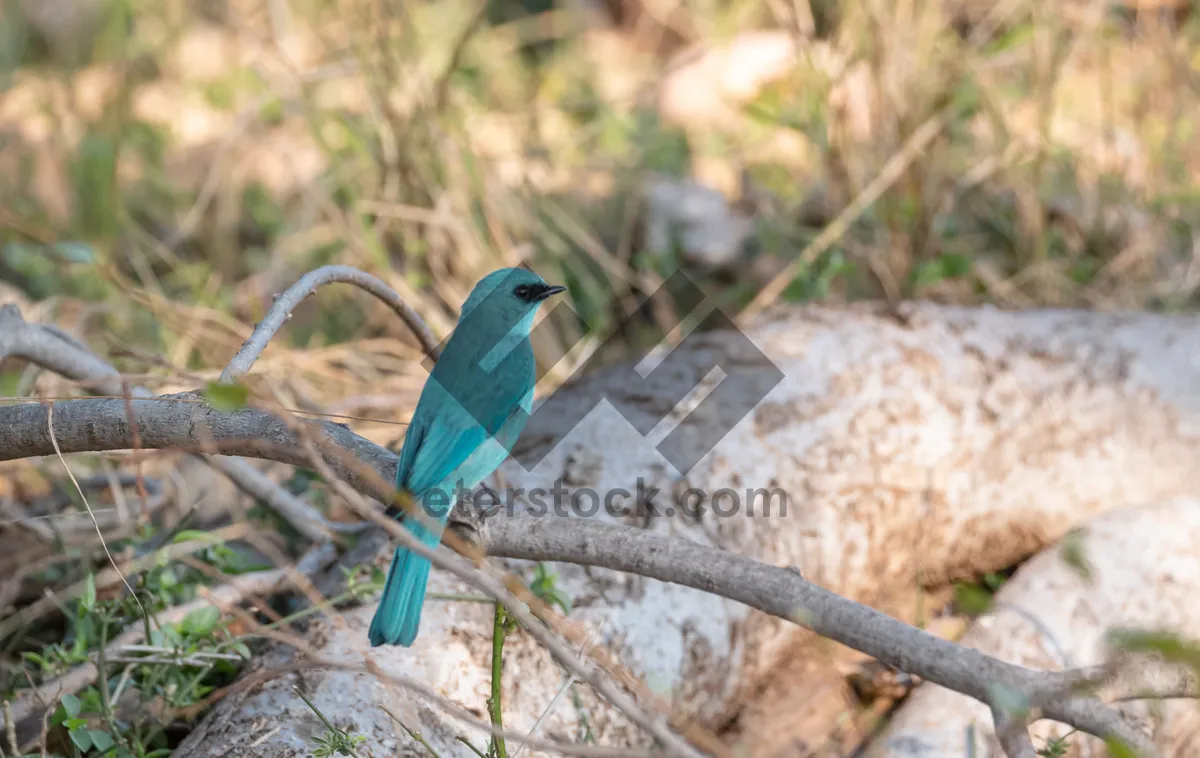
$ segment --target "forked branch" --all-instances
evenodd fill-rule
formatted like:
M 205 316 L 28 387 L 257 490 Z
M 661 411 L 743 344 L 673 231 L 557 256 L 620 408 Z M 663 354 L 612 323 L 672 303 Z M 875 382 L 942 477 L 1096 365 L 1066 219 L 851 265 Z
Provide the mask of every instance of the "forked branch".
M 794 623 L 867 654 L 893 667 L 992 705 L 997 721 L 996 728 L 1012 758 L 1030 754 L 1026 715 L 1006 712 L 995 703 L 997 687 L 1018 695 L 1030 705 L 1029 713 L 1059 721 L 1096 736 L 1121 740 L 1148 758 L 1157 754 L 1154 744 L 1105 701 L 1179 694 L 1147 690 L 1144 682 L 1109 668 L 1047 673 L 1017 666 L 932 635 L 813 584 L 796 573 L 724 551 L 642 530 L 582 519 L 536 518 L 525 515 L 462 525 L 487 555 L 542 561 L 563 561 L 632 573 L 717 594 Z M 323 468 L 360 494 L 390 502 L 396 462 L 394 455 L 339 425 L 325 422 L 280 419 L 268 411 L 250 408 L 226 414 L 209 407 L 195 393 L 133 400 L 83 399 L 55 403 L 53 432 L 63 453 L 126 449 L 133 445 L 132 430 L 137 428 L 143 448 L 203 450 Z M 311 273 L 285 293 L 221 376 L 232 381 L 246 372 L 296 304 L 322 283 L 351 282 L 384 298 L 414 329 L 427 352 L 435 354 L 434 340 L 414 313 L 378 279 L 346 267 L 327 267 Z M 52 454 L 46 407 L 33 403 L 0 408 L 0 460 Z M 68 339 L 23 352 L 24 356 L 36 355 L 53 366 L 53 354 L 81 349 Z M 435 562 L 460 573 L 465 565 L 435 553 Z M 505 593 L 493 580 L 480 574 L 478 583 L 491 593 Z M 1108 680 L 1104 699 L 1080 686 L 1098 687 Z M 676 752 L 691 753 L 672 738 Z

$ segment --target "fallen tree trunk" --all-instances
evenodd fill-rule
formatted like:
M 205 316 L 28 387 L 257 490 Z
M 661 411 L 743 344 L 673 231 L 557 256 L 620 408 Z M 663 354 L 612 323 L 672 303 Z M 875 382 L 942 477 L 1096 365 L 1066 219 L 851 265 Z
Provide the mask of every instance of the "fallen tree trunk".
M 921 305 L 904 326 L 868 308 L 788 310 L 760 320 L 747 333 L 783 373 L 784 381 L 683 479 L 675 475 L 655 447 L 671 429 L 657 429 L 646 438 L 630 424 L 639 407 L 650 420 L 675 406 L 669 399 L 705 380 L 712 367 L 754 360 L 734 338 L 716 332 L 689 346 L 687 355 L 638 388 L 619 370 L 600 372 L 554 394 L 522 438 L 526 450 L 558 443 L 532 472 L 511 461 L 500 471 L 509 488 L 551 487 L 561 477 L 569 490 L 658 489 L 650 499 L 659 515 L 591 516 L 627 523 L 798 570 L 818 585 L 909 619 L 920 613 L 919 589 L 1005 567 L 1060 538 L 1073 526 L 1105 510 L 1195 492 L 1200 481 L 1200 406 L 1193 388 L 1200 385 L 1200 331 L 1195 318 L 1049 311 L 1014 313 Z M 559 587 L 576 601 L 573 614 L 672 703 L 675 710 L 711 725 L 735 725 L 735 736 L 755 755 L 785 755 L 801 738 L 778 721 L 779 705 L 761 701 L 784 661 L 794 671 L 798 655 L 820 662 L 825 653 L 803 629 L 698 590 L 600 569 L 558 564 Z M 430 600 L 416 646 L 369 651 L 382 668 L 414 678 L 480 715 L 489 691 L 492 619 L 489 605 Z M 573 742 L 588 730 L 600 744 L 645 745 L 647 739 L 584 689 L 555 698 L 566 679 L 546 654 L 518 632 L 505 652 L 503 690 L 505 726 L 521 731 L 540 721 L 539 734 Z M 458 734 L 481 736 L 446 719 L 416 697 L 356 673 L 309 671 L 301 677 L 309 698 L 339 726 L 367 735 L 369 744 L 414 755 L 423 751 L 376 706 L 384 704 L 444 755 L 462 754 Z M 237 753 L 268 723 L 279 731 L 255 749 L 264 756 L 288 756 L 308 745 L 318 721 L 291 690 L 300 675 L 288 675 L 221 703 L 177 753 L 202 758 Z M 741 508 L 731 514 L 682 515 L 675 499 L 690 486 L 707 493 L 776 487 L 788 495 L 786 514 Z M 362 607 L 318 628 L 309 640 L 326 658 L 361 661 L 372 607 Z M 720 412 L 702 407 L 680 422 L 685 434 L 702 435 L 721 423 Z M 580 404 L 590 408 L 600 396 L 621 401 L 623 415 L 602 404 L 573 429 L 562 426 Z M 435 571 L 432 592 L 462 589 Z M 797 704 L 806 696 L 803 687 L 791 691 Z

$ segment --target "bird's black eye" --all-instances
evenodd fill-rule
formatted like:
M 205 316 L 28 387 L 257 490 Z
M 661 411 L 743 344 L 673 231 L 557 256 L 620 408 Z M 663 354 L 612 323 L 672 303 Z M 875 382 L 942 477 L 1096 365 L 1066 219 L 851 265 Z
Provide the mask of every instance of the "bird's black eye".
M 522 284 L 517 286 L 514 290 L 514 295 L 521 300 L 528 300 L 531 293 L 531 289 L 529 285 Z

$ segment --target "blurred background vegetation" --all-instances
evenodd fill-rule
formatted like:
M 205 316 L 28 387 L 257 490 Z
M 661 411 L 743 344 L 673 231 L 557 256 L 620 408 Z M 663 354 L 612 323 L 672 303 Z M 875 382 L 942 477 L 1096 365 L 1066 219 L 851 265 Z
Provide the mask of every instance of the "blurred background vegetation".
M 87 312 L 98 327 L 201 373 L 220 364 L 276 293 L 306 270 L 331 261 L 359 266 L 389 280 L 445 335 L 466 292 L 483 271 L 523 261 L 570 286 L 581 322 L 558 327 L 601 333 L 614 327 L 635 296 L 680 265 L 712 282 L 722 304 L 735 313 L 898 158 L 900 172 L 832 245 L 794 268 L 784 300 L 920 297 L 1007 305 L 1188 308 L 1200 279 L 1194 259 L 1198 26 L 1185 0 L 1100 1 L 826 0 L 642 0 L 390 2 L 386 0 L 270 1 L 6 0 L 0 52 L 0 274 L 10 294 Z M 325 348 L 355 338 L 403 334 L 380 309 L 346 292 L 328 292 L 292 322 L 291 347 Z
M 780 301 L 793 302 L 920 298 L 1011 307 L 1192 309 L 1198 299 L 1200 19 L 1187 0 L 515 0 L 5 0 L 0 28 L 0 302 L 16 301 L 26 318 L 67 328 L 140 382 L 162 391 L 192 389 L 214 378 L 279 292 L 312 267 L 335 262 L 361 267 L 393 285 L 443 337 L 474 280 L 495 267 L 523 263 L 570 288 L 571 314 L 559 310 L 537 346 L 552 384 L 568 372 L 556 359 L 602 339 L 669 273 L 682 266 L 733 316 L 777 282 Z M 425 377 L 417 345 L 387 308 L 349 288 L 333 287 L 306 302 L 256 368 L 251 383 L 292 408 L 339 417 L 376 443 L 395 443 Z M 136 615 L 84 583 L 57 623 L 28 629 L 3 644 L 46 677 L 84 659 L 102 629 Z M 81 581 L 104 564 L 91 546 L 59 540 L 53 548 L 82 562 L 76 568 L 18 552 L 0 608 L 23 606 L 44 587 Z M 199 583 L 248 569 L 248 557 L 213 547 L 195 559 L 211 570 L 159 568 L 142 577 L 159 607 L 188 600 Z M 11 361 L 0 369 L 0 396 L 78 394 L 70 383 Z M 41 467 L 3 470 L 0 497 L 44 498 L 63 484 Z M 188 705 L 222 680 L 181 676 L 170 706 Z M 295 476 L 285 483 L 329 512 L 336 507 L 313 477 Z M 204 615 L 175 630 L 184 642 L 209 638 L 217 621 Z M 138 744 L 143 755 L 172 742 L 161 725 Z M 55 716 L 60 727 L 86 710 L 94 689 Z M 147 472 L 167 479 L 176 459 L 149 457 Z M 144 523 L 115 546 L 163 538 Z M 9 669 L 0 688 L 9 693 L 26 684 Z M 98 469 L 104 458 L 80 456 L 80 466 Z M 271 514 L 252 508 L 241 515 L 267 522 Z

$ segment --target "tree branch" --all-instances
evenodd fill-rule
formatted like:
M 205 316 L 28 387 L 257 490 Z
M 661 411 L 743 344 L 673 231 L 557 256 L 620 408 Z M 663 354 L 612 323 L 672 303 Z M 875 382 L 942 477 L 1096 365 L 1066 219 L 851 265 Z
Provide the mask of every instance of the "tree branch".
M 169 449 L 259 458 L 311 469 L 309 455 L 287 423 L 266 412 L 251 407 L 225 414 L 208 406 L 197 392 L 134 400 L 127 406 L 138 429 L 144 449 Z M 131 449 L 133 443 L 126 403 L 120 399 L 96 399 L 54 401 L 54 433 L 63 454 Z M 0 407 L 0 461 L 54 454 L 54 447 L 49 434 L 47 406 L 31 403 Z M 393 454 L 333 422 L 299 421 L 311 429 L 389 482 L 394 480 L 396 460 Z M 339 457 L 325 456 L 333 471 L 356 489 L 380 500 L 389 500 L 392 493 L 381 491 Z
M 14 305 L 0 306 L 0 360 L 9 355 L 23 358 L 66 377 L 79 381 L 103 393 L 122 397 L 123 417 L 134 421 L 130 428 L 131 444 L 124 447 L 141 448 L 141 428 L 131 410 L 132 397 L 149 398 L 153 394 L 140 386 L 129 389 L 116 369 L 84 346 L 60 331 L 46 326 L 25 322 Z M 333 532 L 360 531 L 365 525 L 336 525 L 329 522 L 313 508 L 277 485 L 244 461 L 222 456 L 204 455 L 198 457 L 225 475 L 240 489 L 273 509 L 291 523 L 298 532 L 316 543 L 328 540 Z
M 220 377 L 222 383 L 231 382 L 248 373 L 271 339 L 290 316 L 295 307 L 322 285 L 334 283 L 349 283 L 363 289 L 389 305 L 415 335 L 425 353 L 436 360 L 440 354 L 437 340 L 419 315 L 388 285 L 374 276 L 349 266 L 329 265 L 309 272 L 277 298 L 268 312 L 223 371 Z
M 61 375 L 85 384 L 103 394 L 117 396 L 124 394 L 120 372 L 61 330 L 26 323 L 14 304 L 0 305 L 0 360 L 10 355 L 23 358 L 38 365 L 48 368 Z M 146 390 L 133 392 L 134 396 L 147 397 L 153 394 Z

